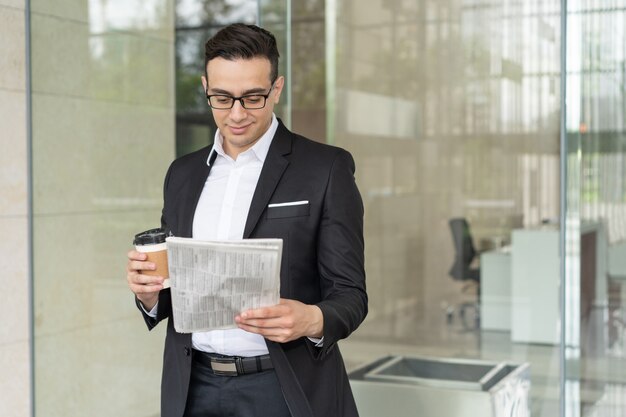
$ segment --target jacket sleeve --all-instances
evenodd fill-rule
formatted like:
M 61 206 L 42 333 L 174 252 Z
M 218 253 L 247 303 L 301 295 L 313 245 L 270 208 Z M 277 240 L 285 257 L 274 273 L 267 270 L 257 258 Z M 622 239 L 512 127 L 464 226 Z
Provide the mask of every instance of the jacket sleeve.
M 135 297 L 135 302 L 137 307 L 140 311 L 149 330 L 151 330 L 162 320 L 170 316 L 172 311 L 171 304 L 171 299 L 170 288 L 159 291 L 159 295 L 157 311 L 157 318 L 150 317 L 148 314 L 147 315 L 141 305 L 140 301 Z M 169 234 L 170 229 L 167 223 L 168 196 L 172 193 L 168 192 L 168 187 L 172 173 L 172 169 L 173 163 L 169 168 L 165 177 L 163 191 L 164 201 L 161 218 L 161 227 Z
M 324 319 L 324 339 L 323 346 L 319 351 L 319 356 L 323 356 L 332 349 L 338 340 L 345 338 L 359 326 L 367 314 L 367 298 L 365 282 L 364 256 L 363 220 L 364 212 L 363 203 L 354 178 L 355 165 L 352 156 L 346 151 L 342 150 L 337 154 L 330 171 L 325 194 L 317 246 L 318 252 L 318 266 L 322 295 L 322 301 L 317 304 L 322 311 Z

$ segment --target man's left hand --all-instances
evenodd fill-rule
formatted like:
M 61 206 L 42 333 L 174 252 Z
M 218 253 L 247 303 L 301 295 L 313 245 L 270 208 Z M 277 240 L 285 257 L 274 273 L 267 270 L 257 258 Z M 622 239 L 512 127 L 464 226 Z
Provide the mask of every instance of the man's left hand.
M 281 343 L 288 342 L 303 337 L 321 338 L 323 335 L 323 315 L 321 309 L 314 305 L 308 305 L 295 300 L 281 298 L 279 304 L 273 306 L 250 310 L 244 312 L 236 316 L 235 320 L 240 329 L 253 333 L 260 334 L 269 340 Z

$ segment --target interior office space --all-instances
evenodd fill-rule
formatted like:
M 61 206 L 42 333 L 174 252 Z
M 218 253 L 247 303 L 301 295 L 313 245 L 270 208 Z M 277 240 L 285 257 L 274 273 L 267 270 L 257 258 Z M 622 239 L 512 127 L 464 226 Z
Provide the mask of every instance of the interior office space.
M 214 0 L 73 0 L 64 2 L 0 0 L 0 107 L 2 153 L 0 160 L 0 224 L 11 237 L 0 244 L 6 292 L 0 297 L 0 313 L 8 319 L 0 332 L 0 416 L 157 415 L 163 331 L 146 333 L 123 278 L 124 256 L 134 232 L 152 227 L 159 220 L 162 178 L 171 159 L 210 143 L 215 128 L 199 85 L 204 40 L 225 24 L 236 21 L 257 22 L 275 33 L 281 46 L 281 70 L 289 83 L 277 114 L 297 133 L 348 149 L 356 157 L 356 178 L 365 203 L 366 268 L 371 310 L 363 326 L 341 345 L 349 372 L 388 356 L 529 365 L 528 409 L 530 416 L 622 416 L 626 399 L 625 325 L 626 219 L 624 69 L 625 1 L 325 0 L 290 1 Z M 436 409 L 418 415 L 445 415 Z M 366 401 L 356 387 L 357 401 Z

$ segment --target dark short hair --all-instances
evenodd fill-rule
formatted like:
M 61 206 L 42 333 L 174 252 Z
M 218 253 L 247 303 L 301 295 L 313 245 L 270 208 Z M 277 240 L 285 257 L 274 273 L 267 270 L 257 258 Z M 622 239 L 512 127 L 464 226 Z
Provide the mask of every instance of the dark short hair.
M 270 62 L 271 68 L 270 80 L 272 83 L 278 78 L 278 65 L 279 53 L 277 47 L 276 40 L 273 34 L 266 30 L 257 26 L 240 23 L 236 23 L 227 26 L 218 31 L 215 35 L 208 40 L 205 45 L 205 70 L 206 72 L 208 62 L 213 59 L 219 57 L 227 60 L 246 59 L 251 59 L 257 57 L 267 58 Z

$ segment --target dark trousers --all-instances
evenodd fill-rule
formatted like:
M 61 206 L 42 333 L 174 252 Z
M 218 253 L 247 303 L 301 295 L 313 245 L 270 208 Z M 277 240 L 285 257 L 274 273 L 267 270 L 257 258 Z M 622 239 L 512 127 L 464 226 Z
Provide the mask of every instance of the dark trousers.
M 192 366 L 191 378 L 184 417 L 291 417 L 283 395 L 274 369 L 257 373 L 231 377 L 215 375 L 209 367 L 199 362 L 194 360 Z

